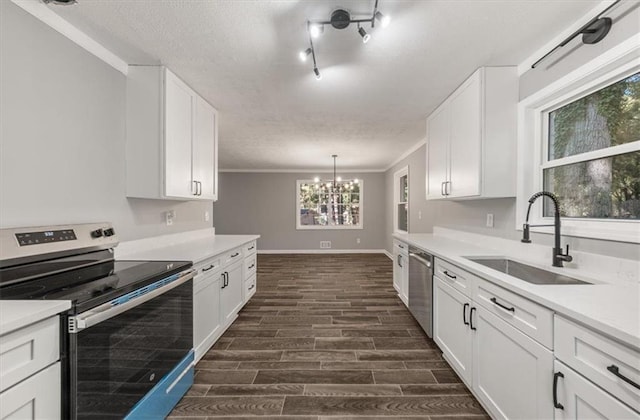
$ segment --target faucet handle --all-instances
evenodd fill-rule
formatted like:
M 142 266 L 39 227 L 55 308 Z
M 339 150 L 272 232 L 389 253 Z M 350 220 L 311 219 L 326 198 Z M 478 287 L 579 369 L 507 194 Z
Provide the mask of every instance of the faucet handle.
M 521 240 L 521 242 L 526 243 L 531 243 L 530 236 L 530 226 L 528 223 L 524 223 L 526 224 L 523 224 L 523 237 Z
M 567 244 L 566 247 L 566 253 L 564 254 L 562 254 L 562 259 L 567 262 L 571 262 L 573 258 L 571 257 L 573 256 L 569 255 L 569 244 Z

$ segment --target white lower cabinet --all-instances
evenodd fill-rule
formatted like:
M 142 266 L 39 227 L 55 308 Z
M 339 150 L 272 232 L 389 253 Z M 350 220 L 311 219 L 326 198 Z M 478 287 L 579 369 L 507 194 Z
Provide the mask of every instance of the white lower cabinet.
M 495 419 L 553 419 L 553 408 L 551 395 L 552 385 L 553 353 L 501 319 L 482 306 L 476 305 L 471 323 L 474 329 L 473 356 L 473 387 L 478 397 L 490 411 Z
M 254 259 L 254 266 L 250 268 L 250 277 L 245 279 L 245 271 L 252 265 L 247 263 L 247 259 L 241 259 L 242 249 L 238 248 L 211 258 L 195 266 L 197 274 L 194 280 L 194 320 L 193 337 L 196 361 L 200 360 L 236 318 L 238 313 L 244 305 L 255 292 L 256 277 L 255 268 L 255 241 L 246 245 L 254 251 L 250 258 Z
M 221 274 L 222 280 L 220 296 L 221 301 L 220 305 L 222 309 L 222 322 L 225 324 L 232 322 L 243 305 L 243 292 L 244 282 L 242 268 L 242 264 L 240 261 L 224 269 Z
M 39 372 L 0 394 L 0 420 L 53 419 L 59 419 L 61 415 L 61 362 L 56 363 Z
M 588 419 L 631 420 L 640 418 L 640 413 L 636 412 L 561 362 L 556 360 L 554 364 L 554 372 L 556 385 L 554 389 L 555 400 L 555 419 L 580 420 Z
M 200 270 L 194 281 L 194 329 L 193 333 L 194 339 L 195 359 L 199 360 L 214 343 L 220 335 L 222 328 L 220 304 L 220 274 L 219 270 L 210 272 Z
M 552 386 L 553 352 L 513 325 L 513 319 L 503 318 L 494 312 L 493 301 L 489 307 L 482 306 L 486 303 L 478 299 L 478 286 L 483 280 L 451 264 L 437 260 L 434 278 L 434 340 L 443 352 L 443 356 L 487 410 L 494 419 L 553 419 Z M 516 313 L 522 309 L 518 306 Z M 512 310 L 504 310 L 510 314 Z
M 393 281 L 394 287 L 398 293 L 398 295 L 404 304 L 408 306 L 408 285 L 409 269 L 408 246 L 407 244 L 399 241 L 394 241 L 394 258 Z
M 467 384 L 471 384 L 472 378 L 472 353 L 473 337 L 469 322 L 470 304 L 470 299 L 437 277 L 434 277 L 434 288 L 433 317 L 434 321 L 433 338 L 443 352 L 444 356 L 457 373 Z

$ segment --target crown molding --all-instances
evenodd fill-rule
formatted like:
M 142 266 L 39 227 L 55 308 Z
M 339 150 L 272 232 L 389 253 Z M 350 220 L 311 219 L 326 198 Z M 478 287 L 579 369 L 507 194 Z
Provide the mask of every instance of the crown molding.
M 125 61 L 64 19 L 39 0 L 11 0 L 13 3 L 61 34 L 79 46 L 111 66 L 126 76 L 128 72 L 128 65 Z
M 404 153 L 387 167 L 385 168 L 385 172 L 391 169 L 399 163 L 405 159 L 421 147 L 426 144 L 426 135 L 425 137 Z

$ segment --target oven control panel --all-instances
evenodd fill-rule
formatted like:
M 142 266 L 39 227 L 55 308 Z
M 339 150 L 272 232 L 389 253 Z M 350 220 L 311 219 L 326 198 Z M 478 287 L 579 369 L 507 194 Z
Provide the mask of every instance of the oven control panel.
M 73 229 L 67 229 L 65 230 L 54 230 L 23 233 L 16 233 L 15 236 L 20 246 L 24 246 L 40 244 L 73 240 L 78 240 Z

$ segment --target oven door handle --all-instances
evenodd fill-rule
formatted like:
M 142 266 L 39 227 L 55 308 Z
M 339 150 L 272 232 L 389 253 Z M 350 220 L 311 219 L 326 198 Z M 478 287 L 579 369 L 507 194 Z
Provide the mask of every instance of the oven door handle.
M 194 278 L 195 273 L 192 269 L 181 273 L 177 279 L 166 285 L 119 305 L 114 306 L 108 302 L 90 310 L 74 316 L 69 317 L 68 322 L 69 333 L 77 333 L 85 329 L 93 326 L 118 315 L 142 304 L 181 285 L 186 282 Z

